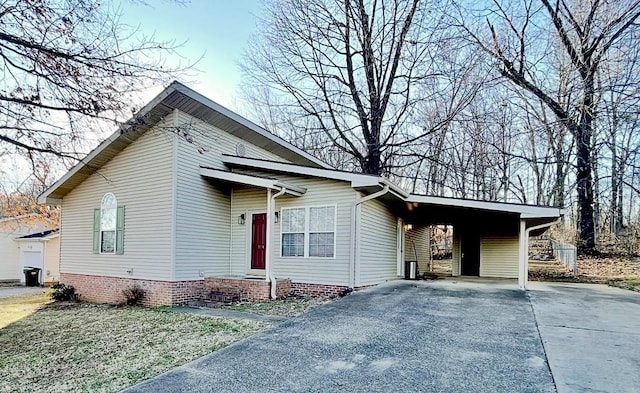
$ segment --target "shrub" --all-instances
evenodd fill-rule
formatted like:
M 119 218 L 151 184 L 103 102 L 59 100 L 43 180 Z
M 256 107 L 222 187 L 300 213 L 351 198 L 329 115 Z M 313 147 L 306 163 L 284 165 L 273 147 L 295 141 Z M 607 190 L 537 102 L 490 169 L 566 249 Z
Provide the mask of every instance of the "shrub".
M 56 282 L 51 286 L 52 290 L 50 297 L 54 300 L 59 301 L 76 301 L 78 298 L 78 296 L 75 292 L 75 288 L 70 285 L 66 285 L 62 283 Z
M 146 291 L 137 285 L 135 285 L 126 289 L 122 292 L 125 298 L 126 305 L 133 306 L 141 304 L 144 299 L 146 295 Z

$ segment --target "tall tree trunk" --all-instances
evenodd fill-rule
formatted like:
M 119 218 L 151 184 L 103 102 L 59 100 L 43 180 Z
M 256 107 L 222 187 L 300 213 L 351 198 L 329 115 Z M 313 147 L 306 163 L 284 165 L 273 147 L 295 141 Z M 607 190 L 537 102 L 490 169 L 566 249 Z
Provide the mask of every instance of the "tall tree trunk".
M 588 254 L 595 253 L 594 202 L 592 168 L 593 170 L 592 153 L 593 115 L 591 112 L 593 110 L 594 88 L 594 76 L 592 70 L 587 69 L 583 75 L 584 92 L 580 108 L 579 123 L 576 132 L 576 147 L 577 171 L 576 175 L 577 189 L 577 197 L 579 217 L 579 241 L 581 251 Z M 590 68 L 590 64 L 584 66 Z

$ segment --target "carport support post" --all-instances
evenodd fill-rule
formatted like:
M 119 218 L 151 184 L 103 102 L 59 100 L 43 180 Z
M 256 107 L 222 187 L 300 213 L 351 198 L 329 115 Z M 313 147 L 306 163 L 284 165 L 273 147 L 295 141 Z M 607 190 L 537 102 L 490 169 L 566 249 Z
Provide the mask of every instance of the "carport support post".
M 519 268 L 518 283 L 521 290 L 526 290 L 526 288 L 528 277 L 528 232 L 526 229 L 526 222 L 524 219 L 520 219 L 519 240 Z

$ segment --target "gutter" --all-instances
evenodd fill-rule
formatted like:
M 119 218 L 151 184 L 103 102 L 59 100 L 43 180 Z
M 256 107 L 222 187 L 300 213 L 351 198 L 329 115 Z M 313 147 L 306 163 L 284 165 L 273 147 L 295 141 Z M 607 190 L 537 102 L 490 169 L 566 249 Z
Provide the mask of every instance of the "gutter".
M 541 224 L 528 228 L 526 228 L 526 222 L 522 218 L 520 221 L 520 252 L 519 275 L 519 287 L 523 290 L 527 291 L 528 273 L 528 254 L 529 236 L 532 231 L 549 227 L 558 223 L 561 221 L 561 217 L 559 217 L 552 222 Z
M 287 189 L 284 187 L 279 191 L 271 196 L 271 189 L 266 190 L 268 194 L 267 197 L 267 214 L 266 237 L 267 239 L 265 247 L 265 282 L 271 282 L 271 289 L 270 294 L 272 299 L 276 299 L 276 279 L 271 274 L 271 244 L 273 240 L 271 234 L 272 232 L 271 227 L 274 222 L 274 216 L 273 211 L 275 207 L 275 199 L 280 196 L 286 193 Z
M 361 204 L 370 200 L 375 199 L 386 194 L 390 191 L 390 185 L 383 182 L 384 186 L 382 190 L 362 198 L 356 200 L 352 206 L 351 241 L 351 251 L 350 266 L 349 270 L 350 274 L 350 278 L 349 283 L 352 288 L 356 287 L 356 281 L 358 266 L 358 260 L 359 256 L 357 252 L 359 244 L 359 238 L 357 238 L 359 233 L 359 225 L 360 220 Z

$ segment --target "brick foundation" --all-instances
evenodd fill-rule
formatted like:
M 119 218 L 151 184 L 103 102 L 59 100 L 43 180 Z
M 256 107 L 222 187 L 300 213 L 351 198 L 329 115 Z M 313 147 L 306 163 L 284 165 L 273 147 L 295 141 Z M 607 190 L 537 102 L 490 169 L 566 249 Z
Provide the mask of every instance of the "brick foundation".
M 270 283 L 263 280 L 257 280 L 237 278 L 224 278 L 210 277 L 200 280 L 171 282 L 167 281 L 137 279 L 65 273 L 61 273 L 61 283 L 74 286 L 82 301 L 116 304 L 125 302 L 122 291 L 133 286 L 137 285 L 146 291 L 146 296 L 142 304 L 148 306 L 173 305 L 185 304 L 191 301 L 205 299 L 210 291 L 233 295 L 239 294 L 242 301 L 251 301 L 266 300 L 270 298 Z M 281 298 L 291 294 L 314 296 L 338 296 L 350 287 L 346 286 L 292 282 L 288 279 L 277 279 L 276 297 Z M 372 287 L 370 286 L 355 287 L 356 291 Z
M 148 306 L 173 305 L 184 304 L 191 300 L 199 299 L 203 296 L 204 280 L 170 282 L 166 281 L 150 280 L 101 276 L 61 273 L 60 282 L 74 286 L 82 301 L 116 304 L 124 302 L 123 290 L 137 285 L 146 291 L 146 296 L 142 304 Z
M 292 283 L 292 293 L 299 295 L 318 296 L 337 296 L 344 293 L 350 286 L 329 285 L 323 284 L 301 283 Z M 356 287 L 355 291 L 363 290 L 374 286 L 376 285 L 369 285 L 365 286 Z
M 293 293 L 298 295 L 321 296 L 335 296 L 348 289 L 348 286 L 326 285 L 322 284 L 300 283 L 292 283 Z
M 270 293 L 271 283 L 263 280 L 257 279 L 227 278 L 209 277 L 204 281 L 205 296 L 207 292 L 216 292 L 231 295 L 239 294 L 240 300 L 247 301 L 253 301 L 266 300 L 270 298 Z M 286 296 L 293 292 L 291 288 L 292 284 L 289 279 L 276 279 L 276 297 L 281 298 Z

